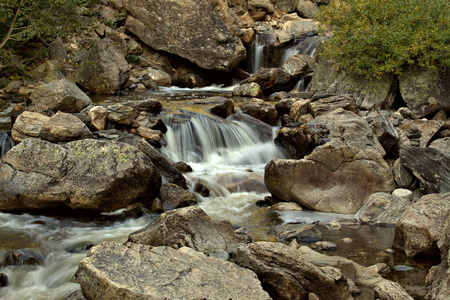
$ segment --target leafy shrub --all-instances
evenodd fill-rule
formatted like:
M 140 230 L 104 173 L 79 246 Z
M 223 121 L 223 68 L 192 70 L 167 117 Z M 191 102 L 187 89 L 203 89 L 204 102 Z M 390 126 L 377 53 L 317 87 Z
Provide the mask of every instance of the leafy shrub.
M 416 65 L 424 67 L 450 67 L 450 1 L 445 0 L 335 0 L 330 5 L 321 7 L 321 11 L 316 17 L 324 31 L 330 31 L 332 36 L 324 45 L 324 55 L 329 58 L 335 58 L 339 67 L 370 77 L 379 77 L 383 74 L 400 74 L 406 65 Z

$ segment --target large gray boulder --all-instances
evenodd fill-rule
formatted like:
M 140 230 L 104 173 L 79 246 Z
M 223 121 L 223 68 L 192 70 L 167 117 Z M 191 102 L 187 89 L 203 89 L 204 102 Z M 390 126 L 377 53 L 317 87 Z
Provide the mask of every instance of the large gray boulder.
M 80 64 L 73 74 L 74 78 L 74 81 L 86 89 L 97 94 L 116 94 L 119 90 L 129 77 L 129 66 L 122 52 L 118 49 L 113 41 L 107 38 L 101 40 L 84 55 Z
M 424 68 L 408 67 L 399 77 L 399 82 L 400 92 L 404 101 L 411 110 L 412 117 L 419 118 L 429 115 L 439 110 L 450 111 L 450 101 L 448 96 L 450 93 L 450 72 L 435 68 L 423 69 Z
M 128 241 L 134 243 L 155 246 L 169 246 L 177 249 L 185 246 L 206 254 L 212 256 L 218 256 L 225 251 L 227 253 L 235 253 L 238 244 L 245 242 L 245 238 L 235 233 L 230 223 L 225 221 L 214 223 L 206 213 L 200 208 L 196 206 L 191 206 L 163 213 L 146 227 L 130 234 Z
M 443 234 L 445 229 L 450 223 L 450 193 L 444 194 L 430 194 L 422 197 L 418 201 L 408 208 L 396 226 L 395 234 L 393 242 L 393 248 L 405 253 L 407 257 L 413 257 L 423 255 L 439 255 L 439 250 L 436 244 Z
M 320 268 L 315 266 L 307 261 L 294 250 L 288 246 L 280 243 L 261 242 L 257 242 L 246 245 L 240 245 L 234 262 L 240 266 L 254 271 L 258 276 L 265 290 L 267 290 L 273 299 L 307 299 L 311 292 L 323 300 L 331 299 L 351 299 L 347 280 L 340 271 L 334 268 Z
M 54 112 L 63 111 L 61 112 L 72 113 L 79 112 L 92 103 L 91 99 L 79 88 L 73 83 L 65 79 L 51 81 L 50 83 L 41 85 L 34 89 L 30 96 L 32 102 L 38 111 L 45 111 L 50 109 Z
M 358 108 L 366 110 L 377 109 L 385 107 L 389 107 L 393 104 L 395 96 L 395 83 L 394 76 L 385 76 L 380 79 L 373 79 L 369 80 L 362 76 L 349 73 L 343 70 L 338 70 L 335 63 L 320 56 L 317 60 L 317 65 L 311 83 L 310 91 L 315 92 L 324 91 L 337 94 L 352 94 L 356 102 Z
M 76 140 L 80 139 L 93 138 L 93 134 L 88 128 L 81 120 L 74 116 L 67 113 L 59 112 L 55 114 L 55 115 L 48 119 L 44 126 L 40 135 L 40 138 L 52 142 L 64 142 Z
M 123 245 L 113 242 L 105 242 L 91 249 L 88 256 L 80 262 L 76 277 L 87 299 L 106 299 L 110 300 L 133 299 L 250 299 L 267 300 L 271 299 L 263 289 L 255 274 L 249 270 L 217 258 L 207 257 L 201 253 L 185 247 L 178 250 L 168 247 L 154 247 L 129 243 Z
M 437 266 L 433 266 L 430 270 L 427 276 L 426 281 L 428 291 L 426 299 L 441 300 L 446 300 L 450 294 L 450 270 L 449 266 L 450 244 L 450 225 L 447 225 L 444 232 L 438 242 L 437 245 L 440 250 L 441 256 L 441 263 Z
M 113 211 L 137 202 L 151 202 L 159 192 L 161 184 L 161 177 L 147 156 L 136 148 L 122 143 L 100 141 L 88 139 L 71 142 L 64 145 L 59 145 L 32 138 L 24 140 L 18 145 L 14 147 L 3 157 L 0 166 L 0 210 L 5 211 L 37 210 L 63 208 L 82 209 L 100 211 Z
M 135 35 L 143 42 L 155 50 L 161 50 L 184 58 L 205 69 L 228 71 L 235 67 L 246 55 L 246 51 L 239 37 L 239 28 L 234 24 L 235 20 L 226 2 L 201 0 L 196 1 L 190 0 L 124 0 L 124 6 L 129 14 L 126 21 L 126 28 Z

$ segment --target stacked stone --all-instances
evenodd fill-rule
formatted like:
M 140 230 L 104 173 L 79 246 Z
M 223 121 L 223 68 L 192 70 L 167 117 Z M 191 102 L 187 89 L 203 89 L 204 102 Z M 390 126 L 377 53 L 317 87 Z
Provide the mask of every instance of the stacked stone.
M 420 145 L 420 139 L 422 135 L 420 130 L 417 124 L 413 124 L 407 135 L 407 136 L 410 141 L 411 146 L 419 147 Z

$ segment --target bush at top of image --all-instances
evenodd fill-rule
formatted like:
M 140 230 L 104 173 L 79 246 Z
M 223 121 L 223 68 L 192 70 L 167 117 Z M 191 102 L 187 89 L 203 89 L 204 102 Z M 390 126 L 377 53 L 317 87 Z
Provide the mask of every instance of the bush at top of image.
M 331 33 L 331 37 L 324 45 L 324 57 L 335 59 L 339 67 L 369 77 L 380 77 L 384 74 L 400 74 L 406 65 L 415 65 L 423 67 L 450 67 L 450 1 L 446 0 L 334 0 L 327 6 L 322 6 L 320 12 L 316 18 L 320 23 L 322 30 Z

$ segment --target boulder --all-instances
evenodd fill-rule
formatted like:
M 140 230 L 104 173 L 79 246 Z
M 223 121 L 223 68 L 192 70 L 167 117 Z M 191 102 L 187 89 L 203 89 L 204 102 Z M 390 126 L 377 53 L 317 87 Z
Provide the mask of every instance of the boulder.
M 318 28 L 316 23 L 312 20 L 303 19 L 299 19 L 286 21 L 282 26 L 282 30 L 290 34 L 294 37 L 296 38 L 300 38 L 312 35 L 317 34 Z
M 54 60 L 50 60 L 43 63 L 38 66 L 32 71 L 31 76 L 34 81 L 39 81 L 43 82 L 47 84 L 53 81 L 58 80 L 64 79 L 65 77 L 61 70 L 59 69 L 62 67 L 60 62 Z
M 240 107 L 242 112 L 247 114 L 268 124 L 272 126 L 277 125 L 279 119 L 277 111 L 274 105 L 269 103 L 261 102 L 253 102 L 251 103 L 245 103 Z
M 40 138 L 52 142 L 66 142 L 80 139 L 93 138 L 93 134 L 88 128 L 81 120 L 74 116 L 70 114 L 59 111 L 55 115 L 51 117 L 46 121 L 40 134 Z
M 312 19 L 319 11 L 318 5 L 308 0 L 298 0 L 298 4 L 296 6 L 296 10 L 299 15 L 304 18 L 308 19 Z
M 196 206 L 191 206 L 166 212 L 162 214 L 156 219 L 151 222 L 148 226 L 129 235 L 128 241 L 133 243 L 142 244 L 158 247 L 159 246 L 168 246 L 177 249 L 186 246 L 210 256 L 224 251 L 228 253 L 236 253 L 237 245 L 246 241 L 242 236 L 237 235 L 231 225 L 228 221 L 223 221 L 215 224 L 203 210 Z
M 379 141 L 383 147 L 386 152 L 389 153 L 397 147 L 400 137 L 399 133 L 392 123 L 387 113 L 382 111 L 382 112 L 371 113 L 366 119 L 373 129 Z
M 336 64 L 332 61 L 319 57 L 317 60 L 316 68 L 311 83 L 310 91 L 313 92 L 325 91 L 337 94 L 352 94 L 356 102 L 357 107 L 364 110 L 379 109 L 385 107 L 391 107 L 394 101 L 395 95 L 395 90 L 396 86 L 394 76 L 386 76 L 379 79 L 366 79 L 365 77 L 349 73 L 343 70 L 338 70 Z
M 54 112 L 60 111 L 68 113 L 80 112 L 84 108 L 92 104 L 91 99 L 79 88 L 73 83 L 64 79 L 59 80 L 55 80 L 47 84 L 40 85 L 34 89 L 30 96 L 32 102 L 38 111 L 46 111 L 50 109 Z
M 129 66 L 122 52 L 117 48 L 112 40 L 108 38 L 102 39 L 84 55 L 79 65 L 74 74 L 74 81 L 86 89 L 97 94 L 116 94 L 129 77 Z
M 89 110 L 88 114 L 91 120 L 91 127 L 92 127 L 96 130 L 106 130 L 107 118 L 108 113 L 106 108 L 102 106 L 94 106 Z
M 122 245 L 115 242 L 105 242 L 91 249 L 87 257 L 80 262 L 76 277 L 81 286 L 84 295 L 89 299 L 107 299 L 111 300 L 128 299 L 259 299 L 270 300 L 269 296 L 263 289 L 255 274 L 251 271 L 220 259 L 206 256 L 191 249 L 185 247 L 178 250 L 168 247 L 154 247 L 129 243 Z
M 310 113 L 311 103 L 312 102 L 308 99 L 302 99 L 295 101 L 292 105 L 288 113 L 293 122 L 299 122 L 302 116 Z M 277 111 L 279 111 L 278 108 Z
M 131 106 L 124 104 L 118 103 L 120 104 L 116 104 L 108 106 L 107 109 L 108 120 L 111 122 L 124 125 L 129 125 L 129 126 L 133 125 L 136 119 L 139 115 L 140 114 L 139 110 L 136 109 Z
M 316 242 L 323 239 L 323 235 L 314 225 L 308 224 L 284 224 L 277 226 L 274 230 L 275 234 L 280 240 L 285 241 L 291 241 L 295 239 L 298 243 Z
M 340 108 L 356 113 L 358 112 L 355 102 L 352 95 L 341 95 L 337 96 L 334 96 L 321 98 L 316 100 L 312 98 L 311 100 L 310 109 L 314 117 L 326 114 Z
M 148 140 L 152 140 L 157 142 L 161 141 L 162 133 L 162 132 L 158 130 L 154 130 L 143 126 L 136 128 L 136 134 Z
M 161 119 L 154 116 L 155 115 L 149 112 L 143 111 L 142 110 L 139 115 L 134 122 L 132 126 L 135 127 L 144 127 L 152 129 L 161 131 L 163 133 L 167 132 L 167 128 L 166 126 Z
M 437 244 L 438 248 L 440 249 L 441 263 L 437 266 L 433 266 L 430 270 L 428 274 L 426 279 L 426 283 L 428 288 L 426 299 L 441 300 L 447 299 L 450 294 L 450 274 L 449 270 L 450 238 L 450 225 L 447 225 Z
M 24 140 L 18 145 L 14 147 L 3 157 L 0 166 L 0 211 L 44 210 L 65 208 L 101 211 L 114 211 L 137 202 L 149 202 L 158 195 L 161 184 L 161 177 L 147 156 L 136 148 L 119 142 L 110 142 L 88 139 L 70 142 L 62 146 L 33 138 Z
M 241 84 L 233 90 L 233 96 L 252 97 L 258 97 L 262 96 L 262 90 L 259 84 L 255 82 L 251 82 L 253 83 Z
M 297 249 L 297 254 L 314 265 L 320 267 L 331 267 L 338 268 L 346 278 L 356 284 L 356 287 L 369 288 L 373 290 L 369 299 L 391 300 L 396 299 L 409 300 L 413 299 L 399 283 L 385 279 L 381 276 L 373 269 L 369 267 L 365 267 L 345 258 L 337 256 L 330 256 L 319 253 L 306 246 L 302 246 Z M 295 245 L 293 248 L 296 249 Z
M 433 141 L 428 147 L 436 149 L 442 152 L 450 152 L 450 137 L 444 137 L 446 138 L 441 138 Z
M 255 82 L 260 86 L 262 90 L 264 95 L 269 95 L 275 92 L 286 91 L 292 89 L 296 83 L 296 82 L 287 72 L 280 68 L 263 68 L 265 67 L 259 69 L 256 73 L 249 78 L 243 81 L 242 84 L 246 84 Z
M 429 68 L 427 69 L 414 67 L 410 67 L 405 69 L 403 73 L 399 77 L 399 82 L 400 92 L 404 101 L 410 109 L 413 118 L 420 118 L 431 114 L 439 110 L 450 111 L 450 103 L 448 100 L 448 96 L 450 93 L 450 72 L 434 68 Z
M 231 14 L 227 4 L 222 1 L 211 2 L 206 0 L 195 1 L 189 0 L 175 0 L 171 1 L 159 0 L 124 0 L 124 6 L 129 14 L 126 21 L 126 29 L 134 34 L 143 42 L 155 50 L 167 52 L 184 58 L 205 69 L 212 69 L 224 71 L 231 71 L 246 55 L 246 51 L 239 37 L 239 29 L 234 18 Z
M 35 112 L 25 111 L 19 115 L 16 120 L 12 128 L 11 135 L 15 142 L 20 142 L 25 139 L 30 138 L 39 138 L 45 124 L 48 121 L 49 117 L 39 113 Z
M 416 127 L 420 133 L 419 142 L 419 147 L 423 148 L 428 147 L 431 141 L 437 136 L 439 131 L 443 128 L 444 122 L 440 121 L 422 119 L 420 120 L 413 120 L 405 121 L 397 128 L 400 137 L 399 142 L 399 149 L 411 145 L 411 142 L 408 138 L 408 134 L 410 134 L 413 128 Z
M 230 115 L 234 113 L 235 111 L 234 105 L 234 101 L 232 100 L 227 99 L 222 102 L 212 107 L 210 110 L 211 113 L 225 119 L 226 118 Z
M 156 69 L 152 68 L 148 68 L 146 71 L 146 72 L 155 83 L 159 86 L 167 86 L 167 87 L 171 86 L 171 75 L 161 70 Z
M 395 234 L 392 247 L 397 250 L 405 253 L 408 258 L 424 255 L 426 256 L 439 255 L 439 250 L 436 244 L 443 234 L 445 229 L 450 223 L 450 192 L 443 194 L 429 194 L 422 197 L 415 203 L 409 207 L 396 225 Z
M 193 192 L 187 191 L 177 185 L 173 184 L 163 184 L 160 190 L 160 198 L 162 205 L 163 211 L 169 211 L 178 208 L 186 207 L 191 206 L 197 204 L 197 198 Z
M 278 0 L 277 3 L 277 7 L 282 11 L 288 13 L 294 12 L 297 4 L 298 0 Z
M 289 57 L 284 63 L 282 67 L 285 72 L 289 74 L 292 78 L 299 79 L 308 72 L 308 65 L 304 60 L 302 56 L 302 54 L 297 54 Z
M 414 176 L 420 180 L 422 187 L 426 193 L 445 193 L 450 192 L 450 156 L 448 152 L 442 152 L 434 148 L 422 148 L 409 146 L 400 150 L 400 163 L 409 170 Z
M 312 293 L 316 294 L 321 300 L 334 299 L 351 299 L 347 280 L 340 271 L 334 268 L 320 268 L 315 266 L 307 261 L 294 250 L 288 246 L 280 243 L 258 242 L 245 245 L 240 245 L 235 259 L 235 263 L 242 267 L 248 268 L 256 273 L 264 288 L 270 295 L 274 299 L 308 299 L 308 295 Z
M 282 116 L 286 114 L 289 114 L 292 107 L 293 103 L 297 101 L 297 99 L 288 99 L 290 98 L 285 99 L 283 98 L 277 102 L 275 106 L 277 110 L 279 116 Z M 299 99 L 298 101 L 300 101 Z
M 58 38 L 49 44 L 48 49 L 49 58 L 52 60 L 64 60 L 67 56 L 67 51 L 64 45 L 64 44 L 60 38 Z
M 146 112 L 155 115 L 159 114 L 162 110 L 163 106 L 161 102 L 153 99 L 145 99 L 147 100 L 132 101 L 128 101 L 124 103 L 123 104 L 131 107 L 141 112 Z

